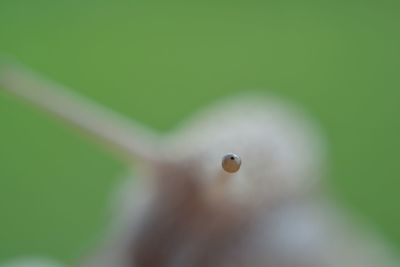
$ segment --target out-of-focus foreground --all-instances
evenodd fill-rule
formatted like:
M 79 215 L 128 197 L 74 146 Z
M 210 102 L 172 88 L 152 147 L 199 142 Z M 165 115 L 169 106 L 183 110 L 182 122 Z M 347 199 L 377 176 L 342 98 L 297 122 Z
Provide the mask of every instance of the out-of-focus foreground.
M 176 2 L 142 3 L 82 1 L 4 1 L 0 1 L 0 53 L 12 55 L 50 77 L 79 90 L 83 94 L 162 131 L 171 129 L 177 122 L 213 99 L 244 90 L 272 92 L 303 104 L 318 119 L 328 136 L 329 164 L 328 186 L 349 209 L 366 218 L 396 244 L 400 244 L 400 219 L 397 206 L 400 201 L 398 176 L 399 170 L 398 160 L 400 125 L 398 121 L 400 110 L 398 103 L 400 82 L 396 71 L 400 62 L 399 5 L 396 1 L 338 1 L 320 4 L 294 1 L 268 3 L 253 1 L 180 3 Z M 105 211 L 111 191 L 124 173 L 124 167 L 105 152 L 17 101 L 0 93 L 0 261 L 24 255 L 41 255 L 72 262 L 97 241 L 108 215 Z

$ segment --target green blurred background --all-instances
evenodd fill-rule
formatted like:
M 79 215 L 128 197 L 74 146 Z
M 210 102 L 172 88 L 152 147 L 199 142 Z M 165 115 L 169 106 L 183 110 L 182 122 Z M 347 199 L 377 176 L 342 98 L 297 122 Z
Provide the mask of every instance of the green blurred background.
M 328 177 L 332 192 L 352 211 L 367 218 L 391 241 L 400 246 L 400 191 L 399 187 L 400 115 L 400 1 L 243 1 L 84 1 L 72 0 L 56 1 L 0 0 L 0 54 L 11 55 L 27 65 L 55 80 L 72 87 L 84 95 L 161 131 L 169 130 L 178 122 L 214 99 L 249 89 L 270 91 L 300 103 L 314 115 L 325 131 L 330 145 L 330 171 Z M 39 112 L 0 92 L 0 261 L 22 255 L 43 255 L 71 262 L 96 241 L 106 223 L 109 195 L 127 169 L 107 153 Z

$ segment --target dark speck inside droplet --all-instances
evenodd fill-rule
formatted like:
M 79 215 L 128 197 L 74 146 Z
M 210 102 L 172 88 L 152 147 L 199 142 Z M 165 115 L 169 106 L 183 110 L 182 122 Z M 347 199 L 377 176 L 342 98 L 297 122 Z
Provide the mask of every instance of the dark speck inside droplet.
M 232 156 L 229 158 L 232 160 L 234 160 L 234 157 Z

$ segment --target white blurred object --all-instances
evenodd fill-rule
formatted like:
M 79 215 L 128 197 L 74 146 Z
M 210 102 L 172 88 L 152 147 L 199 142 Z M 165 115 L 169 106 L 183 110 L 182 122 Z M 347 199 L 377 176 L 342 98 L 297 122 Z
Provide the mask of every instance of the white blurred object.
M 356 223 L 329 199 L 325 196 L 320 184 L 325 158 L 324 144 L 318 130 L 302 111 L 274 97 L 252 96 L 240 96 L 223 101 L 201 111 L 168 135 L 160 136 L 87 100 L 65 91 L 58 86 L 53 90 L 53 85 L 18 67 L 6 66 L 0 74 L 0 86 L 91 136 L 130 163 L 136 162 L 139 171 L 137 183 L 125 182 L 118 194 L 118 204 L 114 206 L 114 220 L 104 242 L 84 261 L 83 266 L 104 267 L 243 267 L 398 267 L 399 263 L 390 248 L 369 230 L 360 229 L 362 224 Z M 221 159 L 228 151 L 241 156 L 242 162 L 240 170 L 232 175 L 221 171 Z

